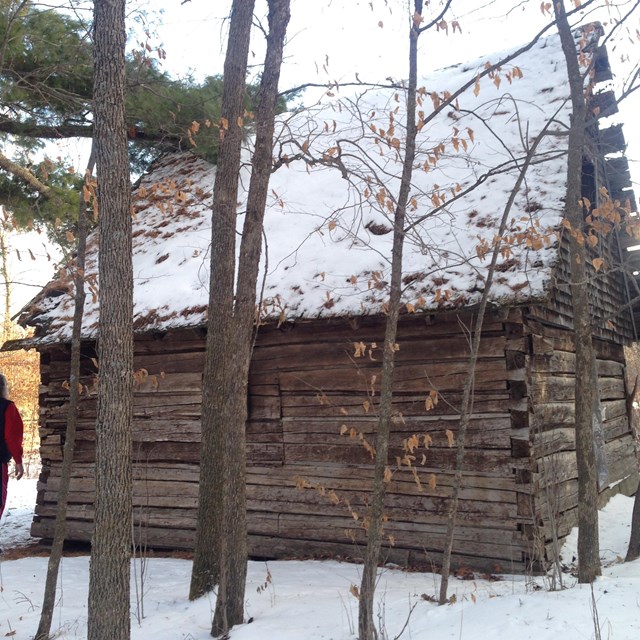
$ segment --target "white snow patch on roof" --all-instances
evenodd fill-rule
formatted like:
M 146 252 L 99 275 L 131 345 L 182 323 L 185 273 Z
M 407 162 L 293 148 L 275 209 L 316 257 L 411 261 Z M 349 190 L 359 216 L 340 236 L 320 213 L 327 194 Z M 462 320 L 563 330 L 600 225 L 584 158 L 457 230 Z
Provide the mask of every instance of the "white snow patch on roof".
M 403 266 L 405 303 L 427 311 L 475 304 L 481 295 L 491 254 L 481 257 L 477 246 L 490 247 L 528 148 L 550 119 L 552 135 L 544 136 L 509 216 L 509 235 L 515 244 L 501 256 L 490 298 L 497 304 L 515 304 L 544 296 L 558 250 L 554 242 L 540 243 L 537 235 L 553 237 L 561 222 L 566 180 L 566 147 L 570 108 L 563 55 L 557 36 L 544 39 L 493 77 L 480 80 L 478 93 L 473 86 L 458 98 L 458 109 L 447 108 L 420 130 L 411 188 Z M 383 313 L 391 264 L 392 222 L 404 154 L 404 92 L 392 89 L 365 89 L 348 95 L 343 92 L 314 107 L 279 117 L 274 162 L 289 158 L 272 174 L 265 223 L 266 244 L 262 262 L 266 277 L 262 312 L 270 317 L 309 318 Z M 215 168 L 191 154 L 180 154 L 162 159 L 134 191 L 133 250 L 135 296 L 134 325 L 138 331 L 202 325 L 206 322 L 211 234 L 211 207 Z M 38 342 L 64 341 L 70 338 L 73 297 L 68 274 L 64 273 L 46 289 L 64 285 L 62 295 L 41 294 L 23 316 L 29 324 L 43 325 L 46 333 Z M 476 63 L 449 68 L 427 77 L 418 109 L 428 119 L 433 109 L 433 97 L 456 89 L 482 71 L 486 58 Z M 95 336 L 98 325 L 97 298 L 89 295 L 86 304 L 83 335 Z M 250 172 L 248 148 L 241 177 L 238 230 L 242 228 Z M 86 273 L 97 286 L 97 233 L 90 238 Z M 481 183 L 457 201 L 453 196 Z

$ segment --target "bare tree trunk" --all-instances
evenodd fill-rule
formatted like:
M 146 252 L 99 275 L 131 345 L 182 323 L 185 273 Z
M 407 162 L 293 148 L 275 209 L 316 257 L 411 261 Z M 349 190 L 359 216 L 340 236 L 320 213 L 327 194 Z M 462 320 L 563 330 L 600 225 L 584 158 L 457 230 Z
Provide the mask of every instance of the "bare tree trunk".
M 597 504 L 598 491 L 593 422 L 593 395 L 596 382 L 593 365 L 594 355 L 588 293 L 587 254 L 583 234 L 584 222 L 581 198 L 582 163 L 585 140 L 585 125 L 587 114 L 582 75 L 580 71 L 575 43 L 565 12 L 564 1 L 553 2 L 558 29 L 567 66 L 572 105 L 571 128 L 569 134 L 566 209 L 566 218 L 570 224 L 569 239 L 571 270 L 571 289 L 574 319 L 576 352 L 575 426 L 578 478 L 578 515 L 579 525 L 578 548 L 578 578 L 580 583 L 591 583 L 601 572 L 599 553 L 598 513 Z
M 6 227 L 0 228 L 0 268 L 4 283 L 5 288 L 4 293 L 4 317 L 3 319 L 1 344 L 8 340 L 11 334 L 11 292 L 10 277 L 7 252 L 8 248 L 6 240 Z
M 47 640 L 50 636 L 51 625 L 55 603 L 56 588 L 66 531 L 66 523 L 68 499 L 75 444 L 78 407 L 81 391 L 80 378 L 81 331 L 85 299 L 84 277 L 87 231 L 86 208 L 87 204 L 81 194 L 78 215 L 78 241 L 74 280 L 75 286 L 75 306 L 72 331 L 69 381 L 70 385 L 70 392 L 60 485 L 57 496 L 56 517 L 53 541 L 48 564 L 44 595 L 39 624 L 35 640 Z M 94 170 L 94 150 L 92 145 L 90 157 L 87 165 L 85 183 L 88 181 Z
M 632 515 L 630 538 L 625 561 L 630 562 L 640 557 L 640 485 L 636 490 Z M 626 405 L 628 422 L 632 431 L 637 437 L 638 431 L 636 413 L 634 403 L 640 382 L 640 378 L 637 374 L 632 389 L 625 392 L 626 398 Z
M 383 536 L 383 525 L 384 503 L 386 491 L 385 472 L 388 462 L 389 437 L 392 419 L 393 376 L 395 361 L 397 326 L 401 302 L 402 282 L 402 266 L 406 210 L 409 198 L 418 129 L 416 123 L 417 71 L 417 53 L 423 4 L 422 0 L 414 0 L 415 15 L 410 29 L 409 78 L 407 92 L 406 145 L 400 189 L 394 214 L 394 224 L 388 314 L 386 322 L 381 381 L 379 416 L 376 435 L 374 476 L 368 516 L 367 544 L 359 597 L 359 640 L 375 640 L 378 636 L 373 617 L 373 609 L 376 576 Z
M 278 86 L 286 31 L 290 16 L 288 0 L 269 0 L 267 48 L 256 112 L 256 135 L 246 213 L 241 243 L 235 306 L 229 348 L 231 367 L 226 370 L 230 392 L 225 398 L 224 411 L 226 430 L 221 453 L 224 479 L 222 536 L 226 552 L 220 556 L 220 580 L 212 631 L 213 636 L 225 634 L 232 625 L 242 622 L 247 564 L 246 486 L 246 463 L 245 428 L 247 417 L 247 389 L 256 307 L 256 290 L 262 244 L 262 230 L 271 173 L 275 114 L 278 97 Z
M 3 219 L 3 227 L 0 231 L 0 244 L 1 264 L 0 268 L 5 282 L 3 332 L 0 344 L 8 340 L 11 334 L 11 291 L 7 253 L 8 248 L 6 244 L 6 238 L 5 234 L 8 230 L 4 223 L 9 220 L 6 210 L 2 207 Z M 5 16 L 6 22 L 6 29 L 0 41 L 0 68 L 4 67 L 7 48 L 11 37 L 12 26 L 18 17 L 22 9 L 27 2 L 24 0 L 16 6 L 11 6 L 6 9 L 7 13 Z
M 133 304 L 132 247 L 129 167 L 124 103 L 125 83 L 125 0 L 94 0 L 94 85 L 95 143 L 100 223 L 99 252 L 99 286 L 100 324 L 98 351 L 100 365 L 96 430 L 96 464 L 95 527 L 92 544 L 88 606 L 88 640 L 127 640 L 130 636 L 130 574 L 132 499 L 131 442 L 133 378 L 133 350 L 132 317 Z
M 189 597 L 194 599 L 213 589 L 220 576 L 220 558 L 226 554 L 228 541 L 223 534 L 223 517 L 224 460 L 225 434 L 229 418 L 227 402 L 232 391 L 229 387 L 228 372 L 231 365 L 229 344 L 232 337 L 235 263 L 236 210 L 242 141 L 242 121 L 244 110 L 245 84 L 254 0 L 233 0 L 225 65 L 220 127 L 221 143 L 214 190 L 210 280 L 206 350 L 204 371 L 201 427 L 202 431 L 199 492 L 195 550 Z M 237 611 L 227 622 L 230 626 L 238 621 Z M 219 593 L 217 597 L 227 598 L 227 594 Z
M 630 540 L 625 560 L 627 562 L 635 560 L 640 556 L 640 486 L 636 491 L 632 516 Z

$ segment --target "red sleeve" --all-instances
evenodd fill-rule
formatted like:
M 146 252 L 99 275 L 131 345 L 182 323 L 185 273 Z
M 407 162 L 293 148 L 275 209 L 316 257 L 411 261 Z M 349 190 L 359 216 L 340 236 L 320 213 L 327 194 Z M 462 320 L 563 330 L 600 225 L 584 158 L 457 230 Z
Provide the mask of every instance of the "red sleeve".
M 23 435 L 23 423 L 16 404 L 12 403 L 7 406 L 5 413 L 4 437 L 8 450 L 16 464 L 21 464 L 23 451 L 22 447 Z

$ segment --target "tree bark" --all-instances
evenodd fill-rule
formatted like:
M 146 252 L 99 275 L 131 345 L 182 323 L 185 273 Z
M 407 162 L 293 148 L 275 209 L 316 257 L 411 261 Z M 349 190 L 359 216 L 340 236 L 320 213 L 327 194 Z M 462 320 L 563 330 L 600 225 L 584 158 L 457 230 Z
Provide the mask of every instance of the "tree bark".
M 94 134 L 94 127 L 90 124 L 71 124 L 67 123 L 56 125 L 49 125 L 26 121 L 22 122 L 7 120 L 0 120 L 0 133 L 6 133 L 12 135 L 33 138 L 54 139 L 81 138 L 92 138 Z M 184 142 L 185 137 L 159 130 L 152 130 L 136 128 L 134 136 L 136 141 L 179 144 Z
M 247 417 L 247 388 L 256 313 L 256 293 L 262 242 L 262 231 L 272 165 L 273 139 L 279 80 L 286 31 L 290 16 L 288 0 L 269 0 L 267 48 L 256 110 L 256 135 L 246 213 L 241 242 L 231 340 L 227 345 L 231 366 L 226 370 L 228 394 L 223 399 L 222 415 L 227 426 L 222 448 L 223 506 L 222 537 L 225 549 L 220 559 L 220 579 L 212 630 L 214 636 L 225 634 L 232 625 L 242 622 L 247 564 L 246 485 L 246 447 L 245 428 Z
M 75 287 L 75 306 L 72 330 L 69 383 L 70 392 L 60 485 L 57 496 L 56 516 L 53 541 L 48 563 L 43 601 L 38 629 L 34 640 L 49 640 L 55 602 L 56 588 L 66 531 L 66 522 L 69 491 L 75 444 L 78 407 L 81 390 L 80 377 L 81 331 L 85 299 L 84 277 L 87 233 L 86 202 L 81 195 L 78 216 L 78 239 L 74 281 Z M 94 151 L 93 146 L 87 166 L 85 181 L 88 181 L 94 170 Z
M 221 453 L 225 446 L 224 436 L 229 418 L 227 404 L 231 391 L 228 374 L 231 363 L 229 344 L 232 338 L 235 264 L 236 208 L 241 155 L 242 131 L 241 123 L 244 113 L 245 84 L 254 0 L 233 0 L 228 43 L 225 62 L 220 129 L 221 139 L 219 162 L 216 173 L 212 218 L 211 266 L 205 365 L 204 370 L 201 426 L 202 430 L 199 493 L 195 548 L 189 598 L 195 599 L 212 590 L 220 576 L 220 558 L 226 554 L 228 542 L 223 535 L 223 517 L 224 457 Z M 243 607 L 241 602 L 239 610 L 227 611 L 225 623 L 229 626 L 242 621 Z M 227 602 L 228 594 L 218 592 L 218 596 Z M 237 507 L 244 512 L 246 506 L 242 504 Z
M 95 527 L 92 543 L 88 607 L 88 640 L 124 640 L 130 637 L 130 568 L 132 501 L 131 442 L 133 375 L 133 346 L 132 323 L 133 298 L 130 187 L 124 100 L 125 86 L 125 0 L 94 0 L 94 88 L 95 142 L 100 219 L 99 224 L 99 283 L 100 327 L 98 353 L 100 365 L 96 430 Z
M 589 307 L 587 257 L 583 231 L 584 227 L 583 207 L 580 203 L 581 197 L 582 161 L 586 135 L 585 128 L 587 114 L 582 75 L 580 71 L 575 43 L 566 14 L 563 0 L 554 2 L 554 10 L 567 67 L 572 106 L 571 126 L 568 140 L 566 218 L 570 224 L 569 241 L 571 272 L 570 284 L 573 308 L 576 351 L 575 427 L 576 437 L 576 455 L 578 475 L 578 562 L 578 578 L 580 583 L 591 583 L 601 572 L 599 553 L 598 511 L 597 506 L 598 491 L 593 422 L 593 391 L 597 382 L 594 378 L 592 332 Z
M 640 486 L 636 491 L 632 516 L 630 539 L 625 561 L 628 562 L 635 560 L 640 557 Z
M 7 229 L 4 225 L 0 230 L 0 271 L 3 277 L 5 290 L 3 298 L 4 314 L 2 329 L 1 344 L 8 340 L 11 334 L 11 289 L 8 259 L 8 250 L 6 233 Z
M 389 437 L 392 420 L 392 403 L 397 327 L 401 301 L 403 248 L 405 235 L 403 230 L 409 198 L 418 129 L 416 123 L 417 75 L 417 57 L 420 22 L 423 8 L 423 0 L 414 0 L 414 18 L 410 29 L 409 78 L 407 91 L 406 144 L 400 188 L 394 215 L 394 224 L 389 299 L 384 344 L 379 407 L 379 418 L 376 432 L 374 474 L 368 519 L 367 544 L 359 597 L 359 640 L 375 640 L 378 636 L 373 616 L 373 610 L 376 576 L 383 536 L 384 503 L 386 492 L 385 472 L 388 462 Z
M 625 561 L 630 562 L 640 557 L 640 485 L 636 490 L 632 515 L 630 538 Z M 632 390 L 626 391 L 626 405 L 628 422 L 633 433 L 637 436 L 638 430 L 636 412 L 634 408 L 634 403 L 637 393 L 640 380 L 640 376 L 636 376 Z

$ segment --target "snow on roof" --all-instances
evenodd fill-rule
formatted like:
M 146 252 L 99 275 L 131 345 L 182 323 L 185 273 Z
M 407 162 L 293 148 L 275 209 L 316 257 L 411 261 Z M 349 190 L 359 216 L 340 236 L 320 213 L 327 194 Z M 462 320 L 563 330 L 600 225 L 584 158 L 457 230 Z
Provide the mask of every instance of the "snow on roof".
M 447 108 L 420 130 L 413 176 L 403 267 L 405 287 L 403 297 L 408 309 L 436 310 L 477 304 L 481 295 L 495 233 L 527 149 L 551 118 L 550 134 L 543 139 L 509 216 L 510 249 L 502 251 L 490 298 L 496 304 L 511 305 L 546 296 L 558 243 L 540 240 L 560 228 L 566 179 L 566 147 L 570 110 L 565 64 L 558 36 L 540 40 L 533 48 L 491 76 L 483 78 L 458 98 L 457 108 Z M 336 88 L 316 106 L 279 117 L 265 229 L 263 314 L 268 317 L 309 318 L 383 313 L 391 261 L 392 219 L 404 148 L 404 94 L 401 89 L 373 88 L 349 92 Z M 140 332 L 206 324 L 211 233 L 211 206 L 215 169 L 199 157 L 186 153 L 161 158 L 133 192 L 134 328 Z M 41 343 L 69 340 L 73 310 L 72 281 L 65 270 L 24 311 L 21 322 L 39 327 L 35 339 Z M 446 91 L 452 92 L 479 73 L 495 56 L 469 64 L 459 64 L 426 77 L 418 109 L 427 119 Z M 99 326 L 97 298 L 97 233 L 89 239 L 86 272 L 91 284 L 85 310 L 83 336 L 95 336 Z M 242 171 L 238 223 L 241 230 L 250 170 L 248 160 Z M 454 198 L 480 182 L 463 197 Z

